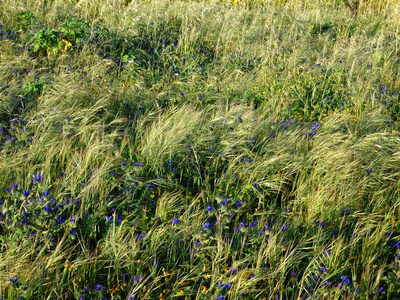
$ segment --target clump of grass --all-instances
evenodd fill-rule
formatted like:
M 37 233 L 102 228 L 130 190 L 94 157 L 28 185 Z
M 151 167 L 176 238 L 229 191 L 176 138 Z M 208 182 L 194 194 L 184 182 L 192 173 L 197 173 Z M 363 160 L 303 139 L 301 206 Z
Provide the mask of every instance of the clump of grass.
M 0 299 L 300 299 L 396 299 L 399 294 L 399 154 L 398 11 L 398 1 L 377 1 L 373 3 L 341 1 L 138 1 L 91 2 L 50 1 L 0 1 Z

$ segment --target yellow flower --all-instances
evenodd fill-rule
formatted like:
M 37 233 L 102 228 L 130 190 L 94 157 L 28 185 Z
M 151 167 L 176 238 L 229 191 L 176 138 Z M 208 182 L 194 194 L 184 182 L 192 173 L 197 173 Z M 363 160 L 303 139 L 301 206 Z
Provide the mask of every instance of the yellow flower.
M 203 286 L 201 288 L 201 293 L 205 294 L 207 291 L 207 287 Z
M 72 44 L 68 41 L 63 39 L 62 42 L 63 45 L 62 46 L 61 51 L 64 52 L 68 51 L 68 49 L 72 47 Z

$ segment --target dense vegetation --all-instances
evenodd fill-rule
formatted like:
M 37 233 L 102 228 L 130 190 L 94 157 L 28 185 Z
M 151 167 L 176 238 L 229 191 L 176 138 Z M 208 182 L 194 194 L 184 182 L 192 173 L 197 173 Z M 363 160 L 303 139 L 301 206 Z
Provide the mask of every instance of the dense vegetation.
M 398 1 L 301 1 L 297 0 L 199 1 L 1 0 L 0 10 L 0 299 L 400 299 L 400 293 L 400 193 L 399 77 L 400 47 L 400 7 Z

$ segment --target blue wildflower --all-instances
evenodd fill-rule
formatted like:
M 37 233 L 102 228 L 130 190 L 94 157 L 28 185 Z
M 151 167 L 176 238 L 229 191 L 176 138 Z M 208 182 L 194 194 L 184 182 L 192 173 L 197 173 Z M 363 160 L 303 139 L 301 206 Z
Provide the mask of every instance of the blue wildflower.
M 350 281 L 348 277 L 344 275 L 342 275 L 341 278 L 341 280 L 347 285 L 351 284 L 350 283 Z
M 38 172 L 37 175 L 33 174 L 32 176 L 35 182 L 38 182 L 43 180 L 42 175 L 41 177 L 41 172 Z
M 203 228 L 206 229 L 210 229 L 211 228 L 211 224 L 208 222 L 207 222 L 203 224 Z

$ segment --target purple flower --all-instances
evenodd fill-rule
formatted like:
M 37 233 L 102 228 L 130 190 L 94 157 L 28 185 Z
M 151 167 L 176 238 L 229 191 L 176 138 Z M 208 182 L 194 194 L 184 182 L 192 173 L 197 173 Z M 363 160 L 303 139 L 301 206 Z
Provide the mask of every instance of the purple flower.
M 11 281 L 9 282 L 16 283 L 18 279 L 16 275 L 15 278 L 16 279 L 10 279 L 12 278 L 8 279 Z
M 42 175 L 41 177 L 41 172 L 38 172 L 37 175 L 33 174 L 32 176 L 35 182 L 38 182 L 43 180 Z
M 341 280 L 347 285 L 351 284 L 350 283 L 350 281 L 348 277 L 344 275 L 342 275 L 341 278 Z
M 285 224 L 284 223 L 281 229 L 282 231 L 286 231 L 288 228 L 289 227 Z
M 380 289 L 376 291 L 376 294 L 379 296 L 383 294 L 384 290 L 384 289 L 382 286 Z
M 206 229 L 210 229 L 211 228 L 211 224 L 207 222 L 203 224 L 203 228 Z
M 242 206 L 243 202 L 242 204 L 242 201 L 237 201 L 236 200 L 235 205 L 238 207 Z
M 231 285 L 228 281 L 226 284 L 222 286 L 222 289 L 225 288 L 229 289 L 231 286 Z
M 176 225 L 177 224 L 181 221 L 179 218 L 173 218 L 172 221 L 172 223 Z
M 98 284 L 97 284 L 95 288 L 95 291 L 102 291 L 104 288 L 102 285 Z

